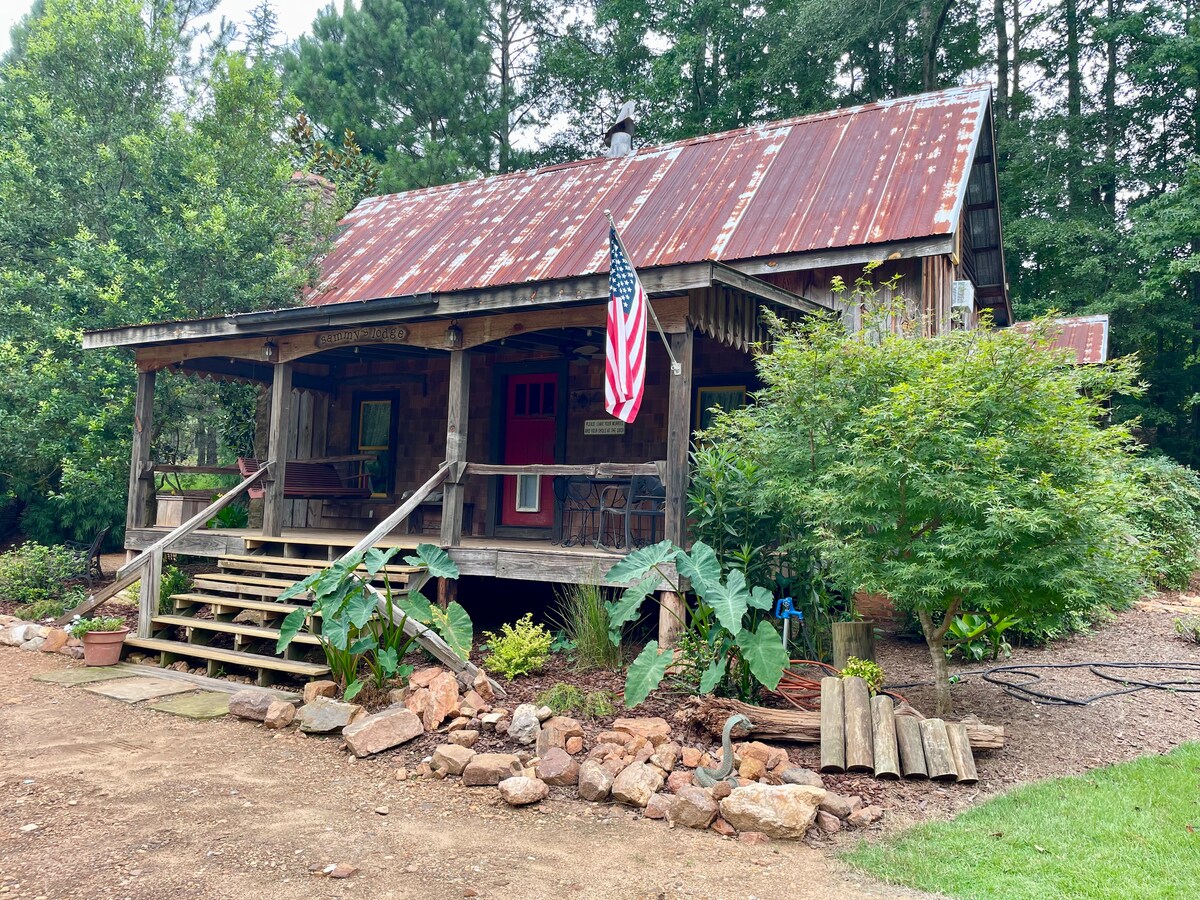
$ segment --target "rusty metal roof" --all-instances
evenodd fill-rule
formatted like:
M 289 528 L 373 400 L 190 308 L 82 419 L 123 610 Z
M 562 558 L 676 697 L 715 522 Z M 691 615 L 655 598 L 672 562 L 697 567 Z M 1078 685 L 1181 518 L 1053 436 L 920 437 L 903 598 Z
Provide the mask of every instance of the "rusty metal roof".
M 605 209 L 612 211 L 635 266 L 645 268 L 714 260 L 730 263 L 758 258 L 949 234 L 957 222 L 991 89 L 980 85 L 855 107 L 651 147 L 620 158 L 600 158 L 363 200 L 343 221 L 343 229 L 323 262 L 321 279 L 305 300 L 312 305 L 505 286 L 588 275 L 608 271 Z
M 1054 339 L 1051 348 L 1061 350 L 1069 350 L 1075 353 L 1078 364 L 1096 364 L 1106 362 L 1108 358 L 1109 316 L 1103 314 L 1088 316 L 1058 318 L 1054 320 L 1051 333 Z M 1033 322 L 1019 322 L 1012 325 L 1014 329 L 1026 333 L 1032 329 Z

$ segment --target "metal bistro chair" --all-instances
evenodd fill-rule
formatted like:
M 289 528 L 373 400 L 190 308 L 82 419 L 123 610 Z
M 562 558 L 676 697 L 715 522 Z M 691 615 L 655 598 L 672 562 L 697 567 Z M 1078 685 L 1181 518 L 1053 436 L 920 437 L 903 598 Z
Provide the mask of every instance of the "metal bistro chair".
M 592 482 L 587 476 L 559 476 L 554 479 L 554 490 L 562 511 L 562 528 L 561 545 L 565 547 L 575 544 L 581 545 L 590 540 L 596 526 L 596 521 L 600 508 Z
M 65 546 L 80 553 L 82 557 L 79 574 L 86 578 L 89 590 L 93 588 L 96 581 L 102 580 L 104 576 L 100 558 L 103 544 L 111 529 L 111 526 L 105 526 L 97 532 L 90 544 L 81 542 L 69 541 L 64 542 Z
M 634 543 L 632 522 L 634 518 L 649 519 L 650 544 L 657 540 L 657 525 L 659 521 L 665 522 L 665 486 L 656 475 L 634 475 L 627 484 L 608 485 L 601 490 L 599 514 L 599 533 L 597 537 L 597 546 L 605 546 L 603 542 L 606 534 L 613 534 L 606 529 L 610 520 L 620 521 L 622 525 L 619 533 L 623 539 L 622 548 L 628 550 L 633 549 Z

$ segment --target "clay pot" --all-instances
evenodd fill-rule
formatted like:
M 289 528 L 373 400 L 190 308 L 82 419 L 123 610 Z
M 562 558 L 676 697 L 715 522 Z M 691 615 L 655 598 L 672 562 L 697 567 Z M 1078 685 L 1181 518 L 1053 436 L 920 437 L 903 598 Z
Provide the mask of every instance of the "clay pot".
M 123 642 L 129 631 L 128 627 L 115 631 L 96 631 L 84 633 L 83 639 L 85 666 L 109 666 L 114 665 L 120 661 Z

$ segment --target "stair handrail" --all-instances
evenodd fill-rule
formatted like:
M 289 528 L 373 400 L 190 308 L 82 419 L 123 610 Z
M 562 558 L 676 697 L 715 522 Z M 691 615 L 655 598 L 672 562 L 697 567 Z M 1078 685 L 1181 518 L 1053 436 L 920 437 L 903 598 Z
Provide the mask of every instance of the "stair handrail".
M 157 609 L 163 554 L 172 545 L 204 524 L 266 474 L 275 463 L 268 461 L 234 488 L 218 497 L 201 511 L 146 548 L 119 569 L 112 583 L 91 595 L 82 603 L 55 620 L 56 625 L 66 624 L 76 617 L 90 613 L 117 593 L 140 580 L 138 637 L 150 637 L 151 618 Z

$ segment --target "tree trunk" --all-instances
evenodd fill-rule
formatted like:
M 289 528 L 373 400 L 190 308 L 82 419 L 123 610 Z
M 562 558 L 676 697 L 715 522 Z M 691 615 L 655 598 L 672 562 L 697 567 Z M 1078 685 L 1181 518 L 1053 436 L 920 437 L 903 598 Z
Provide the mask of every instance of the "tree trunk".
M 951 695 L 948 666 L 944 649 L 945 624 L 941 626 L 935 626 L 931 614 L 924 610 L 918 610 L 918 616 L 930 653 L 934 679 L 935 695 L 935 716 L 944 717 L 953 715 L 953 703 Z M 949 622 L 952 617 L 948 612 L 945 622 Z
M 1082 152 L 1080 144 L 1082 109 L 1082 81 L 1080 59 L 1080 15 L 1077 0 L 1065 0 L 1064 9 L 1066 40 L 1067 116 L 1066 128 L 1067 148 L 1067 181 L 1068 207 L 1074 213 L 1079 213 L 1084 206 L 1082 167 Z
M 1009 97 L 1009 51 L 1008 28 L 1005 6 L 1005 0 L 994 0 L 993 15 L 993 22 L 996 35 L 997 47 L 996 55 L 997 69 L 997 82 L 996 115 L 997 119 L 1008 119 Z

